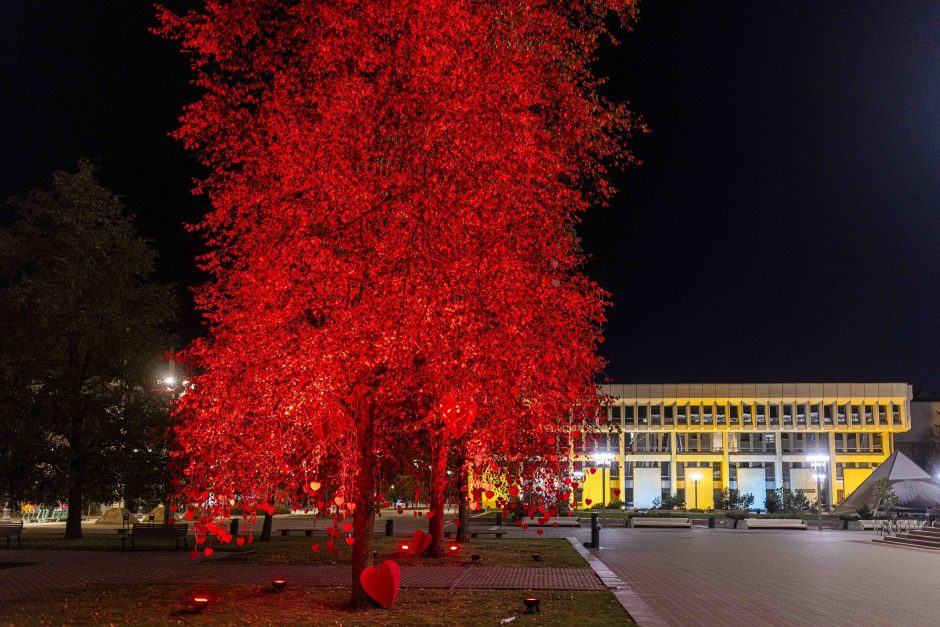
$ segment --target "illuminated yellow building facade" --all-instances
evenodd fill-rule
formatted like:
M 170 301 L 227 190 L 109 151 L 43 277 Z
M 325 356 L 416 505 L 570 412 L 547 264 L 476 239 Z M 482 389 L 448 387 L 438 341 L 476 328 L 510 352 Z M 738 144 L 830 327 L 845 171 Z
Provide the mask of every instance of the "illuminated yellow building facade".
M 894 435 L 910 429 L 911 386 L 903 383 L 679 384 L 609 385 L 601 387 L 610 400 L 605 422 L 602 417 L 586 436 L 575 439 L 571 471 L 580 485 L 576 494 L 582 507 L 615 502 L 630 509 L 652 507 L 655 499 L 675 494 L 690 508 L 712 508 L 714 489 L 729 488 L 755 497 L 754 507 L 763 509 L 767 493 L 780 487 L 803 491 L 812 503 L 817 499 L 816 476 L 820 474 L 822 501 L 831 507 L 853 491 L 894 450 Z

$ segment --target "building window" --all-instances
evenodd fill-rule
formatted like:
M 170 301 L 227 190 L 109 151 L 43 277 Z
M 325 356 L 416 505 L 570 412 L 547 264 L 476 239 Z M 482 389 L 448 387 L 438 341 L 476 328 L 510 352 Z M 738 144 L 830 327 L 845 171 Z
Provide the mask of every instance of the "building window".
M 847 405 L 843 404 L 838 406 L 837 421 L 838 425 L 845 426 L 847 423 L 847 413 L 848 409 Z
M 783 424 L 788 426 L 793 424 L 792 418 L 793 414 L 793 404 L 785 404 L 783 407 Z
M 660 405 L 654 405 L 651 409 L 651 426 L 657 427 L 661 426 L 661 415 L 662 409 Z
M 900 412 L 899 406 L 895 404 L 892 404 L 892 421 L 893 425 L 901 425 L 901 421 Z
M 770 425 L 779 425 L 779 405 L 775 404 L 770 404 Z
M 852 404 L 851 407 L 851 425 L 860 425 L 860 410 L 859 405 Z
M 687 405 L 682 404 L 677 407 L 678 420 L 678 424 L 683 426 L 687 426 Z
M 733 403 L 730 407 L 730 425 L 739 425 L 739 406 Z
M 824 418 L 825 424 L 829 425 L 833 424 L 833 409 L 832 405 L 824 405 Z
M 674 406 L 670 405 L 664 408 L 664 425 L 674 425 Z
M 802 403 L 798 403 L 796 406 L 796 419 L 797 425 L 806 425 L 806 405 Z
M 742 416 L 744 425 L 752 425 L 752 415 L 751 406 L 745 402 L 742 406 Z
M 648 424 L 647 413 L 649 409 L 645 406 L 640 406 L 637 408 L 638 412 L 638 423 L 640 426 L 644 426 Z
M 635 426 L 634 419 L 634 406 L 625 406 L 624 408 L 626 425 L 631 427 Z
M 811 424 L 815 426 L 819 426 L 820 410 L 820 404 L 810 405 L 810 416 Z
M 702 408 L 703 420 L 704 425 L 713 425 L 713 405 L 704 405 Z
M 874 421 L 873 406 L 871 405 L 865 405 L 865 425 L 874 425 Z
M 718 404 L 716 408 L 716 416 L 718 425 L 726 425 L 726 416 L 727 406 L 724 404 Z
M 700 414 L 700 407 L 697 405 L 690 405 L 690 416 L 692 425 L 701 425 Z
M 756 409 L 756 423 L 759 425 L 765 424 L 766 406 L 763 404 L 757 404 Z
M 887 425 L 887 407 L 884 405 L 878 405 L 878 414 L 879 418 L 878 421 L 880 425 Z

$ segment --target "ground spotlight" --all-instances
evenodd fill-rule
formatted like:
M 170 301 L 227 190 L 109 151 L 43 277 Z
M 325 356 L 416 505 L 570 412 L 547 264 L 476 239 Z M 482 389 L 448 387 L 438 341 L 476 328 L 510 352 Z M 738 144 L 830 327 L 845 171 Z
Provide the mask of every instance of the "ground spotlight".
M 540 611 L 540 599 L 533 597 L 529 597 L 524 599 L 525 610 L 524 614 L 532 614 Z

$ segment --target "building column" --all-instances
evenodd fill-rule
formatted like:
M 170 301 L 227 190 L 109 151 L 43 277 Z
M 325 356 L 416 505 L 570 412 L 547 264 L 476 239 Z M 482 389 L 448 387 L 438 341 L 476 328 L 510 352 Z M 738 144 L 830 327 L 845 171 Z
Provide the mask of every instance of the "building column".
M 829 462 L 827 465 L 827 479 L 829 488 L 827 491 L 827 507 L 831 512 L 834 494 L 836 490 L 835 455 L 835 434 L 833 430 L 828 433 L 829 443 L 828 442 L 829 453 Z
M 677 492 L 677 478 L 676 453 L 677 449 L 676 444 L 676 431 L 669 432 L 669 442 L 670 456 L 669 465 L 670 487 L 669 492 L 671 496 Z
M 721 431 L 721 438 L 722 455 L 721 466 L 721 479 L 722 483 L 721 488 L 730 489 L 730 459 L 728 431 Z
M 619 500 L 625 505 L 627 501 L 627 492 L 625 470 L 625 434 L 622 425 L 618 435 L 618 457 L 617 461 L 618 467 L 618 481 L 620 492 Z
M 775 448 L 774 475 L 775 487 L 779 489 L 783 487 L 783 461 L 782 457 L 783 453 L 782 444 L 782 432 L 778 432 L 775 441 Z

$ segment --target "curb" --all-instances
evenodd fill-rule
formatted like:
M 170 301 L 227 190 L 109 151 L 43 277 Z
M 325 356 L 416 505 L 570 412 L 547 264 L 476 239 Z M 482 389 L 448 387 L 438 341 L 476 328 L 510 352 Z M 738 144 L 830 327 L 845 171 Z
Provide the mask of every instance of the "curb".
M 581 541 L 575 537 L 567 537 L 575 549 L 589 564 L 604 586 L 610 590 L 636 623 L 642 627 L 668 627 L 668 623 L 658 614 L 634 591 L 604 564 L 600 559 L 583 547 Z

